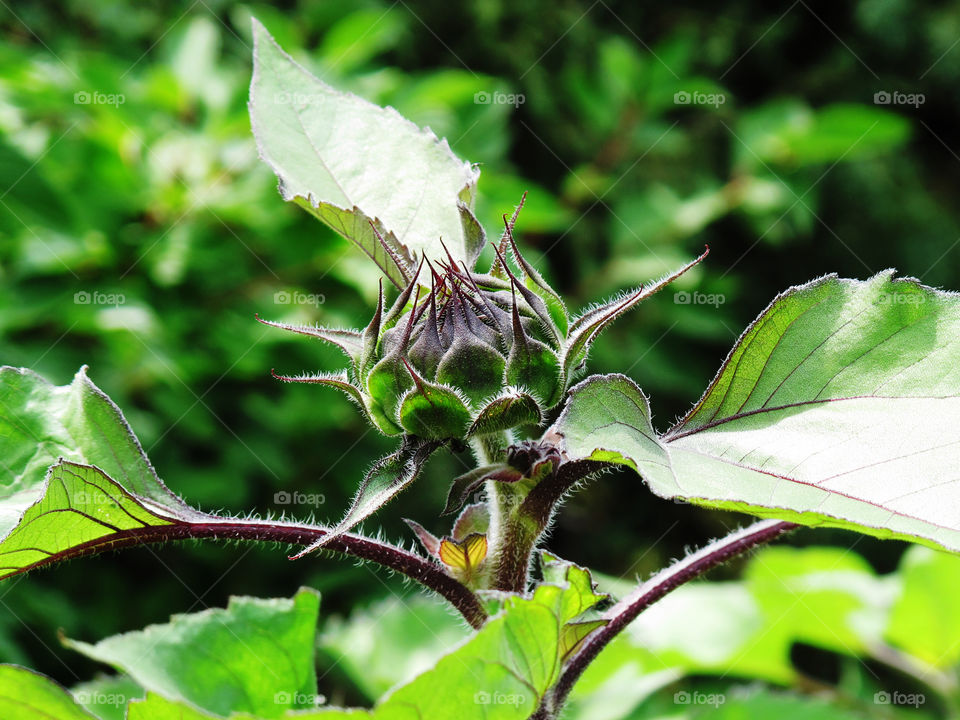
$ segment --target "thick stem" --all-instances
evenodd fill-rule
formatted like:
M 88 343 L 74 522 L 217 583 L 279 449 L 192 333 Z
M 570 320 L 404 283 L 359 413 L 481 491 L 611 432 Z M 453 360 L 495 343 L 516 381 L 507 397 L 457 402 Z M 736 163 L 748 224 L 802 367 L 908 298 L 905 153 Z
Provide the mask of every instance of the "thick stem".
M 505 488 L 501 492 L 512 493 L 500 502 L 509 505 L 511 512 L 504 524 L 504 535 L 503 550 L 496 569 L 494 585 L 497 589 L 523 593 L 529 585 L 529 570 L 534 552 L 541 537 L 549 525 L 562 497 L 577 483 L 607 467 L 604 463 L 590 461 L 564 462 L 548 476 L 542 479 L 533 486 L 519 484 Z
M 526 589 L 529 562 L 533 546 L 539 533 L 520 518 L 518 511 L 530 489 L 529 484 L 523 481 L 512 483 L 488 480 L 485 485 L 490 521 L 487 533 L 489 550 L 488 563 L 491 567 L 492 578 L 488 581 L 493 589 L 521 592 Z M 508 431 L 478 436 L 470 441 L 479 465 L 505 462 L 512 437 Z
M 238 540 L 273 542 L 298 546 L 309 546 L 327 534 L 327 530 L 319 527 L 300 524 L 234 520 L 220 520 L 212 517 L 207 521 L 177 521 L 168 525 L 139 527 L 114 533 L 107 538 L 93 540 L 23 568 L 22 572 L 63 560 L 139 545 L 191 539 Z M 442 570 L 438 565 L 404 549 L 369 538 L 352 534 L 345 534 L 331 541 L 324 549 L 373 562 L 404 575 L 445 598 L 458 610 L 472 627 L 479 629 L 488 617 L 473 591 Z
M 497 505 L 496 514 L 498 518 L 498 541 L 493 583 L 494 589 L 511 592 L 525 592 L 529 583 L 529 568 L 536 543 L 546 526 L 522 513 L 522 507 L 530 491 L 529 481 L 521 481 L 514 483 L 502 483 L 488 480 L 488 494 Z
M 608 643 L 644 610 L 676 588 L 698 577 L 709 570 L 757 546 L 768 542 L 800 526 L 786 521 L 764 520 L 733 533 L 705 547 L 653 576 L 603 614 L 608 623 L 589 637 L 564 670 L 554 688 L 545 698 L 541 707 L 532 718 L 541 719 L 553 718 L 565 702 L 570 691 L 587 667 Z

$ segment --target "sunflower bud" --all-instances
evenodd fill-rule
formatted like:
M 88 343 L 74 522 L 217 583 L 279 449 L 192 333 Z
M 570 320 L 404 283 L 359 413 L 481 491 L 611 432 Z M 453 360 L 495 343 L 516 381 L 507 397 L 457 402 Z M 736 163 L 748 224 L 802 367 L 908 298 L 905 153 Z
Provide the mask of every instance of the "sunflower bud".
M 355 381 L 373 422 L 386 434 L 402 432 L 430 439 L 460 438 L 541 422 L 544 412 L 558 402 L 565 389 L 561 359 L 561 335 L 542 300 L 510 274 L 505 278 L 471 272 L 451 259 L 428 268 L 430 288 L 423 296 L 424 266 L 386 314 L 381 306 L 363 335 L 362 359 Z
M 449 255 L 435 265 L 424 259 L 391 307 L 385 311 L 382 286 L 375 315 L 363 331 L 270 324 L 338 344 L 352 361 L 350 369 L 342 373 L 279 378 L 286 381 L 328 384 L 346 392 L 365 412 L 373 424 L 387 435 L 411 434 L 427 440 L 465 439 L 521 426 L 540 425 L 549 410 L 559 403 L 586 357 L 590 345 L 604 327 L 675 276 L 589 309 L 579 317 L 571 320 L 560 297 L 522 256 L 511 234 L 516 214 L 508 222 L 489 273 L 475 273 Z

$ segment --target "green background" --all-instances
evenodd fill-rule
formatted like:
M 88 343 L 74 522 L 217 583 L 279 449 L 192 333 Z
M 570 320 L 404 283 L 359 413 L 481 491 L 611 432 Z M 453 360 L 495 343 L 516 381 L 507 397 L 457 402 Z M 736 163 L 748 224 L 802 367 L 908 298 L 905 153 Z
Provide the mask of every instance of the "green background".
M 779 291 L 828 272 L 861 279 L 889 266 L 932 285 L 957 289 L 960 221 L 953 191 L 960 177 L 959 7 L 945 3 L 872 0 L 848 7 L 826 2 L 773 5 L 757 2 L 664 4 L 541 2 L 329 2 L 258 6 L 222 2 L 128 3 L 84 1 L 0 7 L 0 363 L 32 368 L 61 385 L 81 366 L 124 410 L 163 479 L 190 502 L 214 511 L 339 518 L 366 467 L 393 444 L 366 427 L 347 400 L 330 389 L 279 385 L 268 372 L 337 370 L 343 357 L 335 349 L 262 326 L 253 317 L 357 327 L 367 323 L 378 275 L 357 251 L 278 195 L 274 176 L 257 160 L 245 105 L 251 65 L 250 14 L 258 16 L 286 49 L 329 83 L 387 105 L 447 138 L 458 156 L 481 164 L 479 215 L 491 236 L 525 189 L 530 193 L 517 229 L 530 257 L 576 309 L 671 270 L 710 245 L 708 262 L 619 322 L 595 345 L 590 370 L 627 372 L 652 396 L 655 423 L 663 430 L 697 399 L 737 336 Z M 396 591 L 403 597 L 416 591 L 386 576 L 326 557 L 287 563 L 283 548 L 180 546 L 97 557 L 0 584 L 0 660 L 25 663 L 70 684 L 90 676 L 95 666 L 58 645 L 57 629 L 88 642 L 202 607 L 224 605 L 229 594 L 289 597 L 301 583 L 321 589 L 325 616 Z M 644 574 L 740 521 L 736 517 L 658 501 L 629 474 L 605 476 L 564 506 L 549 543 L 561 555 L 615 576 Z M 439 534 L 446 483 L 463 465 L 450 455 L 432 460 L 425 478 L 377 517 L 390 538 L 412 540 L 399 518 L 414 517 Z M 903 546 L 840 533 L 803 531 L 791 542 L 854 545 L 882 572 L 894 568 Z M 796 661 L 815 676 L 836 681 L 836 662 L 801 647 Z M 322 505 L 290 508 L 274 501 L 281 489 L 323 496 Z M 922 94 L 923 104 L 876 104 L 879 92 Z M 298 294 L 309 302 L 283 304 L 278 293 Z M 677 92 L 716 102 L 683 104 Z M 723 304 L 681 303 L 713 295 Z

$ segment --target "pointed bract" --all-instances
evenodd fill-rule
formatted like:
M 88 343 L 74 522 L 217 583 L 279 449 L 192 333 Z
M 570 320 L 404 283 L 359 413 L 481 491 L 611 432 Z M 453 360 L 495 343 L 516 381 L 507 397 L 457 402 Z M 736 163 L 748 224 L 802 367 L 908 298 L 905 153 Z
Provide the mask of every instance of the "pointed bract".
M 703 254 L 673 273 L 667 275 L 648 286 L 639 288 L 634 292 L 613 299 L 588 310 L 571 323 L 564 354 L 563 368 L 568 382 L 586 358 L 590 346 L 600 332 L 620 316 L 645 299 L 649 297 L 702 261 L 709 253 L 708 247 Z
M 363 520 L 381 508 L 415 480 L 427 459 L 442 444 L 435 441 L 425 441 L 419 438 L 405 437 L 399 450 L 378 460 L 365 477 L 350 508 L 341 522 L 326 535 L 312 545 L 292 557 L 298 559 L 326 545 L 333 540 L 341 536 Z
M 255 314 L 256 320 L 265 325 L 317 338 L 337 346 L 353 361 L 354 365 L 358 364 L 362 355 L 363 347 L 363 340 L 361 331 L 353 329 L 347 329 L 327 328 L 319 326 L 301 325 L 294 325 L 262 319 L 259 315 Z
M 423 547 L 429 557 L 434 558 L 438 557 L 440 543 L 440 539 L 435 536 L 418 523 L 413 520 L 407 518 L 403 518 L 404 522 L 410 527 Z

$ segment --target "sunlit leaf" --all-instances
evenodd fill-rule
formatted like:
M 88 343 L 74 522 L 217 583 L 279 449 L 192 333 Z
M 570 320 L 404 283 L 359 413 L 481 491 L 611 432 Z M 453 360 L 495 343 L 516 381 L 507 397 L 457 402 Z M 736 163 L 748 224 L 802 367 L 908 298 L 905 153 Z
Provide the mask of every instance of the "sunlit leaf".
M 67 645 L 91 658 L 106 663 L 127 674 L 143 687 L 171 699 L 182 700 L 219 715 L 243 711 L 267 718 L 281 717 L 287 709 L 313 707 L 316 696 L 316 681 L 314 665 L 314 644 L 320 597 L 315 591 L 303 589 L 290 599 L 231 598 L 227 609 L 211 609 L 199 613 L 173 616 L 170 623 L 111 637 L 94 644 L 70 640 Z
M 39 718 L 51 718 L 57 720 L 96 720 L 95 716 L 83 709 L 74 699 L 72 695 L 53 681 L 30 670 L 11 665 L 0 665 L 0 716 L 6 720 L 35 720 Z
M 479 171 L 454 156 L 445 140 L 441 141 L 428 129 L 421 129 L 390 108 L 381 108 L 357 96 L 335 90 L 298 65 L 279 47 L 260 23 L 254 21 L 254 73 L 251 85 L 250 115 L 260 155 L 277 174 L 283 198 L 296 202 L 364 250 L 399 288 L 408 284 L 417 257 L 445 258 L 444 243 L 457 260 L 473 266 L 484 240 L 471 213 Z
M 934 290 L 911 280 L 895 280 L 888 271 L 866 281 L 839 280 L 831 275 L 781 294 L 741 337 L 702 399 L 680 423 L 661 436 L 653 431 L 647 399 L 631 380 L 620 375 L 589 378 L 572 391 L 571 401 L 555 427 L 569 455 L 624 464 L 638 471 L 656 494 L 718 508 L 736 510 L 808 524 L 848 528 L 882 537 L 897 537 L 960 551 L 960 484 L 955 473 L 960 461 L 960 343 L 960 303 L 954 294 Z

